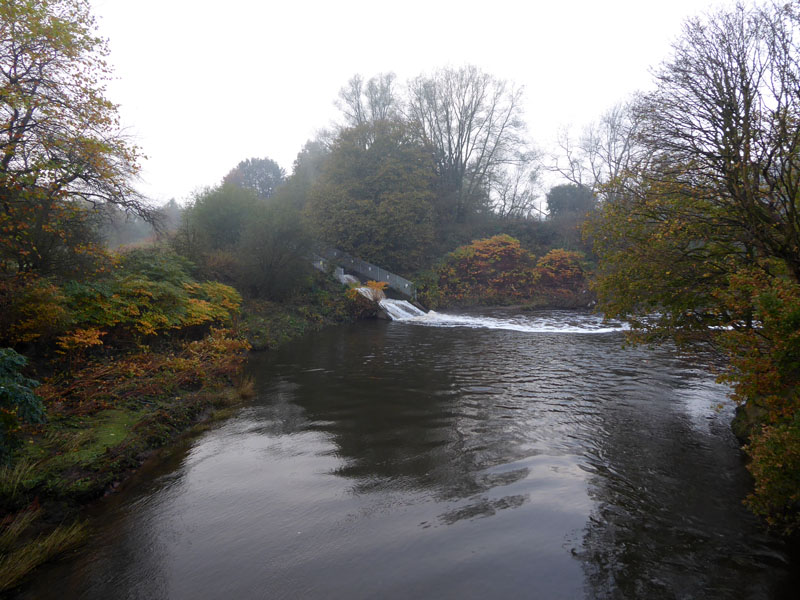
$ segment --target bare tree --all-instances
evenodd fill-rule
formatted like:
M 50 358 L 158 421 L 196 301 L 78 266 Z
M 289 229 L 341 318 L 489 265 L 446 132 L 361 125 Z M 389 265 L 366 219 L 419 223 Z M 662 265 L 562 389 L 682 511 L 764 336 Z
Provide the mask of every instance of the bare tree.
M 567 130 L 561 130 L 558 141 L 562 156 L 554 155 L 552 169 L 560 174 L 573 184 L 588 188 L 599 197 L 606 199 L 618 192 L 625 185 L 625 175 L 641 170 L 646 163 L 648 155 L 637 139 L 640 126 L 639 116 L 632 109 L 633 101 L 615 105 L 601 116 L 599 120 L 588 125 L 575 141 Z
M 677 182 L 686 193 L 708 200 L 739 232 L 741 242 L 756 249 L 760 255 L 783 259 L 796 278 L 800 279 L 800 94 L 800 49 L 798 39 L 800 20 L 795 2 L 754 7 L 739 4 L 731 10 L 687 21 L 681 40 L 675 45 L 673 58 L 656 73 L 658 89 L 642 97 L 634 109 L 641 124 L 639 139 L 658 167 L 645 172 L 652 189 L 662 182 Z
M 424 142 L 430 146 L 434 153 L 444 206 L 439 208 L 444 215 L 461 220 L 471 212 L 489 203 L 492 183 L 498 181 L 498 170 L 524 163 L 529 158 L 524 137 L 525 129 L 521 112 L 521 91 L 473 66 L 468 66 L 457 69 L 447 68 L 438 71 L 431 76 L 420 76 L 410 82 L 407 116 Z
M 343 112 L 346 127 L 358 127 L 380 121 L 391 120 L 397 117 L 399 113 L 397 98 L 395 94 L 394 83 L 396 77 L 394 73 L 381 73 L 371 78 L 365 83 L 362 76 L 357 74 L 340 90 L 337 105 Z
M 501 171 L 500 175 L 493 185 L 494 190 L 492 206 L 494 212 L 501 217 L 510 219 L 525 218 L 539 218 L 544 216 L 537 202 L 540 196 L 540 170 L 537 163 L 530 162 L 526 164 L 518 165 L 511 169 Z

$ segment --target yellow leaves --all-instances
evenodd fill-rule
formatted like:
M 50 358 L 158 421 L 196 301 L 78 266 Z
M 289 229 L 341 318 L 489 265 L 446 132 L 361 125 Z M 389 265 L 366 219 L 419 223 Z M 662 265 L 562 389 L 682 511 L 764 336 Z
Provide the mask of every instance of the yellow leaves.
M 99 338 L 107 333 L 96 328 L 78 328 L 67 334 L 58 337 L 56 343 L 59 349 L 57 352 L 63 354 L 74 351 L 81 351 L 94 346 L 102 345 L 103 341 Z

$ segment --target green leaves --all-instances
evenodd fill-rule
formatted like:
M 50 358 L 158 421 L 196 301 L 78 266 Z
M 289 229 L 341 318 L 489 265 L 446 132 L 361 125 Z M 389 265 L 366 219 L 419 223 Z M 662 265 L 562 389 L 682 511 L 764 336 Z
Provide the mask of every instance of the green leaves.
M 337 140 L 326 163 L 322 174 L 312 189 L 306 211 L 315 232 L 324 242 L 398 273 L 408 273 L 420 267 L 428 256 L 434 239 L 434 166 L 429 152 L 411 137 L 403 124 L 394 122 L 379 122 L 343 131 Z
M 18 443 L 16 435 L 21 422 L 34 423 L 42 423 L 45 419 L 45 411 L 43 403 L 33 390 L 39 383 L 22 375 L 21 370 L 27 365 L 27 360 L 11 348 L 0 348 L 0 462 L 7 462 L 10 458 L 10 453 Z

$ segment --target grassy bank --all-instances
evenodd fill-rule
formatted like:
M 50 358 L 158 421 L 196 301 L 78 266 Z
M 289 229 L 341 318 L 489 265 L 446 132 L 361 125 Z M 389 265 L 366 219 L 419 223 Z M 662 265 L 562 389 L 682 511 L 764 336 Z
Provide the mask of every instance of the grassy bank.
M 253 392 L 252 383 L 240 376 L 249 349 L 268 350 L 327 325 L 351 320 L 341 288 L 321 281 L 311 292 L 285 303 L 258 301 L 244 302 L 240 316 L 231 328 L 213 330 L 200 340 L 167 343 L 96 359 L 44 379 L 37 392 L 46 401 L 47 423 L 25 426 L 19 434 L 22 442 L 9 466 L 0 467 L 0 593 L 17 585 L 37 566 L 75 548 L 86 540 L 90 529 L 79 520 L 82 507 L 116 490 L 154 451 L 169 445 L 208 420 L 221 417 Z

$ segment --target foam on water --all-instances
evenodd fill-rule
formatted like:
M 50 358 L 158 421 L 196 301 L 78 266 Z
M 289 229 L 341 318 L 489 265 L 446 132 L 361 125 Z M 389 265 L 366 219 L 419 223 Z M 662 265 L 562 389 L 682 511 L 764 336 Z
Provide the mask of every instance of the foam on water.
M 385 298 L 379 301 L 379 304 L 393 321 L 402 321 L 426 316 L 425 312 L 406 301 Z
M 436 327 L 463 327 L 477 329 L 486 329 L 505 330 L 530 333 L 609 333 L 622 331 L 628 328 L 627 324 L 616 321 L 606 320 L 600 315 L 588 313 L 577 313 L 570 311 L 560 312 L 551 312 L 541 315 L 516 315 L 504 318 L 476 315 L 456 315 L 432 311 L 425 313 L 406 301 L 386 299 L 380 302 L 381 307 L 385 310 L 392 320 L 412 324 Z

